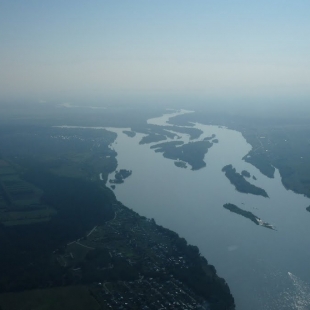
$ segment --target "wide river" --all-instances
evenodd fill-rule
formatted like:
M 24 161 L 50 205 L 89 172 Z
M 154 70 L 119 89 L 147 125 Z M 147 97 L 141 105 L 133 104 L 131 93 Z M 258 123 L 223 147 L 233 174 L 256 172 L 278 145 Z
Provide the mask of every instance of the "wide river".
M 235 299 L 237 310 L 263 310 L 310 309 L 310 220 L 310 214 L 305 209 L 310 203 L 309 199 L 284 188 L 277 170 L 273 179 L 264 176 L 253 166 L 241 159 L 252 149 L 239 132 L 215 126 L 195 124 L 204 133 L 199 139 L 215 134 L 219 142 L 211 147 L 205 157 L 206 167 L 197 171 L 176 167 L 173 161 L 163 157 L 161 153 L 155 153 L 148 145 L 138 145 L 144 135 L 138 134 L 132 138 L 124 134 L 122 129 L 108 128 L 119 136 L 111 147 L 117 151 L 118 169 L 128 169 L 134 172 L 123 184 L 116 186 L 115 194 L 122 203 L 140 214 L 154 219 L 159 224 L 176 232 L 190 243 L 198 246 L 201 252 L 216 268 L 219 275 L 225 278 Z M 221 170 L 226 164 L 231 164 L 240 172 L 245 169 L 258 179 L 247 179 L 252 183 L 266 190 L 270 198 L 237 192 Z M 250 211 L 264 221 L 274 225 L 277 230 L 272 230 L 255 224 L 248 219 L 224 209 L 222 205 L 229 202 L 245 210 Z M 169 118 L 179 113 L 170 113 L 159 118 L 149 119 L 148 123 L 160 126 L 165 125 Z M 178 134 L 184 142 L 188 142 L 190 136 Z

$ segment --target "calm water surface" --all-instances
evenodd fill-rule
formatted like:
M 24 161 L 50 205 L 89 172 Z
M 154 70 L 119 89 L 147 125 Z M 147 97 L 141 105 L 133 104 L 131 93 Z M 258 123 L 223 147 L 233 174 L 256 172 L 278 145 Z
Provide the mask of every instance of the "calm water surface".
M 132 139 L 121 132 L 125 129 L 108 128 L 119 135 L 112 147 L 117 151 L 118 169 L 129 169 L 133 171 L 132 176 L 125 180 L 125 184 L 117 185 L 115 192 L 118 199 L 125 205 L 142 215 L 155 219 L 157 223 L 175 231 L 190 243 L 198 246 L 202 254 L 216 267 L 218 274 L 226 279 L 234 296 L 238 310 L 247 310 L 310 309 L 310 269 L 308 265 L 310 261 L 310 215 L 305 209 L 310 203 L 309 199 L 284 188 L 277 170 L 274 179 L 268 179 L 254 167 L 241 159 L 250 151 L 251 147 L 239 132 L 215 126 L 195 124 L 204 133 L 199 139 L 215 134 L 219 142 L 211 147 L 205 157 L 206 167 L 197 171 L 193 171 L 176 167 L 173 162 L 150 149 L 150 145 L 138 145 L 143 134 L 138 134 Z M 270 198 L 266 198 L 237 192 L 221 170 L 226 164 L 231 164 L 240 172 L 245 169 L 258 179 L 247 179 L 252 183 L 266 190 Z M 228 202 L 233 203 L 243 209 L 250 211 L 263 220 L 275 226 L 277 231 L 258 226 L 249 220 L 223 208 L 223 204 Z M 150 124 L 167 125 L 166 120 L 179 113 L 173 113 L 159 118 L 148 120 Z M 178 134 L 185 143 L 189 140 L 189 135 Z

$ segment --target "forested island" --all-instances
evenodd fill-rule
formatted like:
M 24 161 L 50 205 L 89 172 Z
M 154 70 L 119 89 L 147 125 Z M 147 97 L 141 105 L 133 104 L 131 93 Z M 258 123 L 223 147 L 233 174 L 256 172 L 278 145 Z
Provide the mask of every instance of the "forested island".
M 201 129 L 194 128 L 174 126 L 159 126 L 151 124 L 139 123 L 131 126 L 131 131 L 134 132 L 141 133 L 146 135 L 140 142 L 140 144 L 147 144 L 155 142 L 163 141 L 167 139 L 171 139 L 180 138 L 180 134 L 185 134 L 189 136 L 190 140 L 198 139 L 202 133 Z
M 197 139 L 200 137 L 203 132 L 199 129 L 195 128 L 184 127 L 172 126 L 161 126 L 166 129 L 166 131 L 174 132 L 178 133 L 185 134 L 189 135 L 190 139 L 190 140 Z
M 259 217 L 255 216 L 252 212 L 243 210 L 235 205 L 230 203 L 227 203 L 223 205 L 224 208 L 232 212 L 240 215 L 246 218 L 247 218 L 253 222 L 257 225 L 265 227 L 270 229 L 275 230 L 273 226 L 268 223 L 262 221 Z
M 268 197 L 268 195 L 266 191 L 265 190 L 254 185 L 245 180 L 244 176 L 236 172 L 236 169 L 230 164 L 231 165 L 226 165 L 222 170 L 225 174 L 225 175 L 235 187 L 238 192 L 244 193 L 263 196 L 264 197 Z
M 181 161 L 176 161 L 174 162 L 175 166 L 176 166 L 180 168 L 187 168 L 187 166 L 185 162 Z
M 123 133 L 127 135 L 129 137 L 135 137 L 136 133 L 134 131 L 124 130 Z
M 244 170 L 242 170 L 241 175 L 247 178 L 250 178 L 251 176 L 251 175 L 248 171 Z
M 208 141 L 213 139 L 217 136 L 214 134 L 210 135 L 212 136 L 206 137 L 205 136 L 204 141 Z
M 115 184 L 119 184 L 124 183 L 124 180 L 129 177 L 132 173 L 132 171 L 131 170 L 121 169 L 118 172 L 116 169 L 114 179 L 109 180 L 110 183 Z
M 184 144 L 184 142 L 178 141 L 173 141 L 157 144 L 150 147 L 155 150 L 155 152 L 162 152 L 164 157 L 174 160 L 179 160 L 187 163 L 192 166 L 192 170 L 198 170 L 206 166 L 206 164 L 204 161 L 204 157 L 208 150 L 213 144 L 208 141 L 203 141 L 191 142 Z
M 167 139 L 168 138 L 164 135 L 160 134 L 150 134 L 145 136 L 144 136 L 139 143 L 139 144 L 143 145 L 141 144 L 149 144 L 151 143 L 163 141 Z

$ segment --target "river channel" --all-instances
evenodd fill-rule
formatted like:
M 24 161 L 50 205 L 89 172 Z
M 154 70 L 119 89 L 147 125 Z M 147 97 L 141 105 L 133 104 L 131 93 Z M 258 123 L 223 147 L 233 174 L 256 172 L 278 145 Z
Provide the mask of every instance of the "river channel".
M 156 153 L 149 147 L 153 144 L 140 145 L 139 142 L 144 135 L 138 134 L 134 137 L 129 137 L 123 133 L 124 129 L 108 128 L 118 134 L 117 139 L 111 147 L 117 152 L 118 168 L 132 170 L 132 175 L 122 184 L 116 186 L 115 191 L 118 200 L 141 215 L 154 218 L 157 223 L 176 232 L 190 243 L 199 247 L 201 254 L 207 258 L 209 262 L 215 266 L 219 275 L 225 278 L 235 298 L 237 310 L 247 310 L 310 309 L 310 270 L 308 266 L 310 259 L 310 215 L 305 209 L 310 203 L 309 199 L 284 188 L 277 170 L 273 179 L 264 176 L 253 166 L 241 159 L 252 149 L 239 132 L 220 127 L 194 124 L 204 132 L 198 140 L 214 135 L 220 143 L 214 143 L 205 156 L 206 167 L 197 171 L 176 167 L 172 160 L 164 158 L 161 153 Z M 245 169 L 258 180 L 248 179 L 251 183 L 266 190 L 270 198 L 237 192 L 221 170 L 226 164 L 231 164 L 240 172 Z M 248 219 L 222 208 L 224 203 L 232 203 L 245 210 L 249 211 L 274 226 L 276 231 L 256 225 Z M 170 113 L 159 118 L 149 119 L 148 123 L 160 126 L 167 125 L 167 120 L 179 113 Z M 178 134 L 182 141 L 189 142 L 189 136 L 185 134 Z

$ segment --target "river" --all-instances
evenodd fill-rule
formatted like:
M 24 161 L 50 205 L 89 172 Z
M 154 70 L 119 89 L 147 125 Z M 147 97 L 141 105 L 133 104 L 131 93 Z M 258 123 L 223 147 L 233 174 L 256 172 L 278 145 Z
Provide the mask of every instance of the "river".
M 203 133 L 199 140 L 214 134 L 219 142 L 211 147 L 205 157 L 206 167 L 197 171 L 176 167 L 173 161 L 163 157 L 161 153 L 156 153 L 147 145 L 138 145 L 144 135 L 138 134 L 132 138 L 123 133 L 123 129 L 109 128 L 109 130 L 116 132 L 118 136 L 112 147 L 117 152 L 118 168 L 133 170 L 132 175 L 122 184 L 116 186 L 115 194 L 122 203 L 140 214 L 154 219 L 159 224 L 176 232 L 190 243 L 198 246 L 201 252 L 216 268 L 219 275 L 225 278 L 235 299 L 237 310 L 247 310 L 310 309 L 310 269 L 308 265 L 310 258 L 310 214 L 304 209 L 310 204 L 309 199 L 284 188 L 277 170 L 273 179 L 264 176 L 253 166 L 241 159 L 252 149 L 239 132 L 221 127 L 195 124 Z M 251 183 L 266 190 L 270 198 L 237 192 L 221 170 L 226 164 L 231 164 L 240 172 L 245 169 L 257 178 L 257 180 L 249 179 Z M 224 209 L 222 205 L 229 202 L 245 210 L 250 211 L 263 220 L 275 226 L 277 230 L 272 230 L 256 225 L 248 219 Z M 158 118 L 148 120 L 148 124 L 167 125 L 167 120 L 179 113 L 171 113 Z M 189 135 L 179 134 L 186 143 L 189 139 Z

